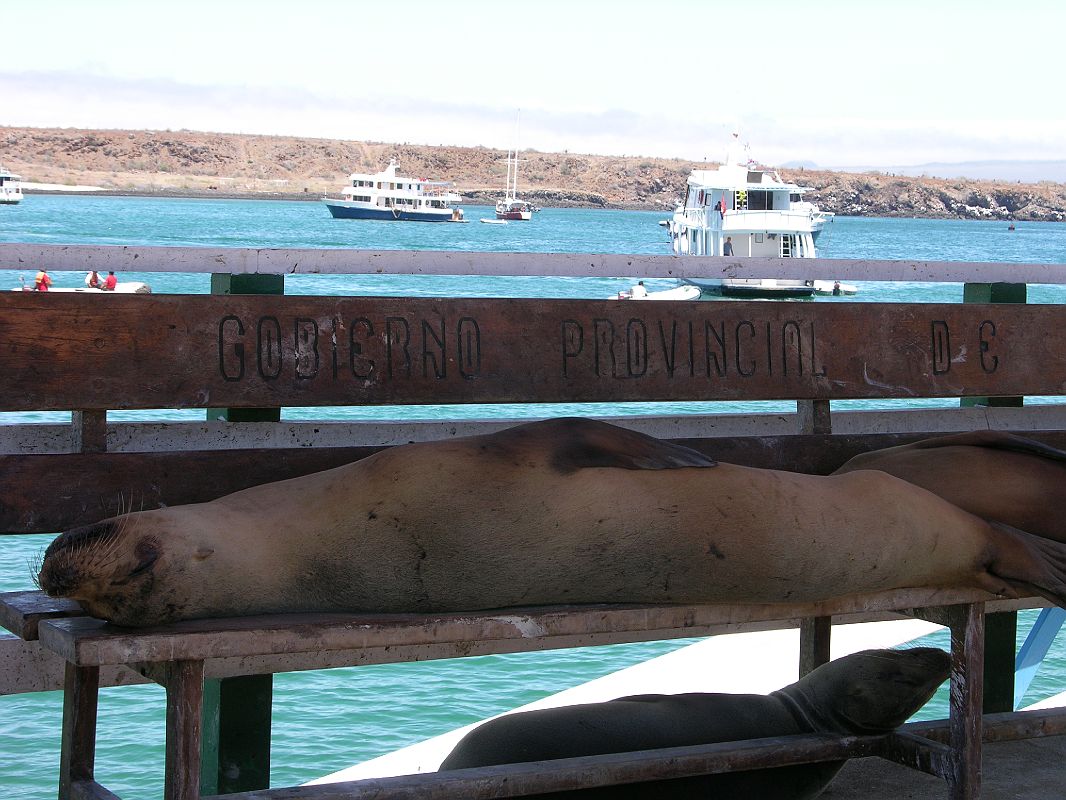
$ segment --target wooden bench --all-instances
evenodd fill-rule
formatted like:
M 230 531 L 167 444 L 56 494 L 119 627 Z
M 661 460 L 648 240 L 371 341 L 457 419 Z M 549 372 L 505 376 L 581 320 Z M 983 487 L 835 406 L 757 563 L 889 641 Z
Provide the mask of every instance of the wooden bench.
M 971 408 L 929 416 L 928 412 L 892 412 L 856 424 L 856 433 L 833 433 L 844 414 L 830 414 L 829 400 L 931 397 L 990 398 L 1061 394 L 1066 383 L 1060 306 L 837 303 L 644 303 L 586 300 L 341 297 L 239 294 L 279 288 L 278 276 L 296 271 L 443 273 L 598 274 L 656 277 L 717 266 L 723 260 L 485 254 L 369 254 L 344 251 L 223 251 L 152 248 L 58 248 L 0 245 L 0 258 L 17 256 L 51 268 L 183 271 L 231 271 L 212 280 L 220 295 L 87 298 L 14 292 L 0 298 L 0 410 L 72 410 L 70 426 L 39 428 L 0 454 L 0 532 L 49 532 L 95 521 L 123 510 L 203 501 L 249 486 L 344 464 L 405 436 L 351 423 L 282 423 L 279 407 L 400 404 L 799 400 L 797 410 L 755 435 L 730 435 L 717 418 L 626 421 L 735 463 L 826 474 L 856 453 L 922 438 L 924 431 L 980 426 L 1034 428 L 1033 437 L 1066 447 L 1066 423 L 1057 409 Z M 96 700 L 103 670 L 125 664 L 167 687 L 167 799 L 200 797 L 201 702 L 205 680 L 337 666 L 676 637 L 795 625 L 802 630 L 802 671 L 828 659 L 829 622 L 913 612 L 951 627 L 953 664 L 948 746 L 908 733 L 885 737 L 800 737 L 786 746 L 779 742 L 580 760 L 567 768 L 530 765 L 283 791 L 250 789 L 247 797 L 369 796 L 385 786 L 392 796 L 465 797 L 519 793 L 872 753 L 946 777 L 951 798 L 979 795 L 985 613 L 1040 604 L 1001 602 L 978 592 L 907 590 L 853 600 L 791 606 L 614 607 L 509 610 L 505 613 L 428 616 L 300 615 L 191 622 L 143 632 L 115 629 L 32 592 L 5 596 L 2 624 L 65 662 L 61 797 L 114 797 L 94 780 Z M 209 423 L 108 424 L 107 409 L 222 408 Z M 806 265 L 754 260 L 745 277 L 815 269 L 804 277 L 865 279 L 837 263 Z M 1058 716 L 1004 718 L 997 730 L 1060 732 Z M 1009 273 L 1004 265 L 950 265 L 941 277 L 996 278 Z M 931 265 L 875 264 L 885 278 L 917 280 Z M 1016 281 L 1066 279 L 1043 265 L 1010 266 Z M 422 425 L 438 437 L 468 430 L 466 422 Z M 907 420 L 885 430 L 885 418 Z

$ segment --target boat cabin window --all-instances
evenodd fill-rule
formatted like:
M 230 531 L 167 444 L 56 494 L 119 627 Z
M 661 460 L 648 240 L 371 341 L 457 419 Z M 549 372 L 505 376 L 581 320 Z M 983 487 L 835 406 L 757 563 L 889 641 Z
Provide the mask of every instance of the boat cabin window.
M 371 198 L 369 197 L 371 196 L 355 195 L 353 194 L 351 200 L 359 202 L 369 202 Z
M 752 190 L 747 193 L 747 208 L 750 210 L 774 210 L 774 192 L 763 190 Z
M 801 194 L 797 193 L 790 193 L 790 202 L 801 202 Z

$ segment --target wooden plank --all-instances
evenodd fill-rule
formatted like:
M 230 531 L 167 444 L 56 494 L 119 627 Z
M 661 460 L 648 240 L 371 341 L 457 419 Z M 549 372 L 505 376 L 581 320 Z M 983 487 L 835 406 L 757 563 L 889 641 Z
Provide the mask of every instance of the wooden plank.
M 336 274 L 405 275 L 488 275 L 651 278 L 703 277 L 803 278 L 887 281 L 1066 284 L 1066 267 L 1060 264 L 1006 263 L 978 263 L 906 260 L 737 258 L 628 254 L 545 253 L 494 253 L 482 252 L 325 249 L 186 247 L 0 243 L 0 268 L 9 269 L 46 267 L 54 271 L 65 271 L 168 272 L 295 275 Z
M 212 451 L 159 453 L 109 453 L 0 456 L 0 484 L 5 486 L 5 501 L 0 506 L 0 531 L 7 533 L 28 532 L 53 533 L 130 511 L 206 501 L 254 485 L 321 471 L 365 457 L 379 448 L 293 448 L 281 450 Z
M 1052 306 L 930 304 L 656 303 L 633 305 L 614 301 L 242 296 L 116 296 L 95 304 L 73 295 L 10 292 L 0 297 L 0 372 L 5 378 L 0 410 L 30 410 L 293 406 L 378 404 L 889 398 L 1056 394 L 1066 382 L 1066 335 L 1061 307 Z
M 0 455 L 0 484 L 5 487 L 5 501 L 0 504 L 0 533 L 51 533 L 87 524 L 131 510 L 142 510 L 208 501 L 251 486 L 313 473 L 356 461 L 377 451 L 378 447 L 302 447 L 294 448 L 126 453 Z M 927 434 L 850 434 L 670 439 L 705 453 L 722 462 L 816 474 L 828 474 L 856 454 L 926 438 Z M 1066 431 L 1043 431 L 1026 434 L 1053 446 L 1066 449 Z
M 205 677 L 210 679 L 316 669 L 429 660 L 498 653 L 522 652 L 531 649 L 527 642 L 494 640 L 487 642 L 445 642 L 432 645 L 395 646 L 323 651 L 313 654 L 293 654 L 279 653 L 263 656 L 210 659 L 205 662 Z M 62 690 L 63 686 L 65 661 L 52 651 L 41 647 L 39 642 L 26 642 L 12 635 L 0 633 L 0 696 L 40 691 Z M 555 637 L 545 646 L 554 648 L 653 640 L 692 634 L 691 628 L 679 633 L 663 634 L 657 630 Z M 701 627 L 700 636 L 783 629 L 799 627 L 799 620 L 779 620 L 724 623 Z M 107 666 L 100 669 L 100 687 L 142 684 L 147 679 L 125 666 Z M 900 619 L 905 614 L 889 611 L 861 611 L 851 614 L 838 614 L 833 617 L 834 625 Z M 1046 606 L 1048 601 L 1032 598 L 1021 601 L 995 600 L 985 604 L 988 613 Z
M 888 736 L 856 736 L 840 737 L 824 734 L 801 735 L 582 757 L 364 780 L 240 793 L 226 796 L 230 800 L 330 800 L 370 798 L 425 800 L 460 798 L 467 800 L 580 790 L 594 787 L 826 761 L 833 761 L 878 755 L 887 744 Z
M 537 607 L 445 614 L 291 614 L 199 620 L 141 629 L 115 627 L 89 617 L 43 621 L 39 627 L 40 644 L 71 662 L 86 665 L 120 664 L 288 653 L 292 654 L 452 643 L 463 645 L 490 642 L 512 642 L 512 652 L 559 646 L 557 639 L 577 640 L 577 644 L 602 644 L 599 635 L 612 642 L 701 635 L 706 628 L 759 622 L 795 620 L 812 617 L 911 609 L 915 607 L 977 602 L 990 597 L 976 590 L 907 589 L 804 604 L 666 605 L 601 605 Z
M 99 668 L 78 666 L 68 663 L 66 669 L 64 693 L 59 790 L 59 800 L 68 800 L 72 795 L 72 785 L 79 781 L 93 781 L 94 775 L 97 712 L 99 688 Z
M 331 420 L 233 423 L 192 421 L 121 422 L 108 424 L 109 452 L 145 452 L 256 448 L 386 446 L 488 433 L 550 415 L 547 407 L 541 415 L 455 419 Z M 979 429 L 1008 430 L 1027 436 L 1039 437 L 1043 431 L 1066 431 L 1066 404 L 1047 404 L 1016 408 L 932 408 L 879 411 L 832 411 L 832 430 L 835 434 L 918 433 L 928 436 Z M 619 416 L 589 415 L 604 421 L 664 439 L 750 436 L 788 436 L 801 432 L 798 415 L 791 411 L 716 413 L 711 409 L 706 413 L 661 416 L 644 414 Z M 0 454 L 42 454 L 71 452 L 70 425 L 21 423 L 0 425 Z
M 816 617 L 802 620 L 800 626 L 799 678 L 803 677 L 821 665 L 828 663 L 831 659 L 830 650 L 831 644 L 832 622 L 831 617 Z
M 952 753 L 952 773 L 948 779 L 950 800 L 977 800 L 980 795 L 981 784 L 983 667 L 984 663 L 984 607 L 980 602 L 952 607 L 949 612 L 953 618 L 951 626 L 951 651 L 949 745 Z
M 0 592 L 0 625 L 26 641 L 37 640 L 38 625 L 41 620 L 67 617 L 84 616 L 84 612 L 76 601 L 59 598 L 51 598 L 39 591 Z
M 983 715 L 981 740 L 987 743 L 1012 741 L 1049 736 L 1057 736 L 1066 735 L 1066 708 L 1056 708 L 1027 711 L 1003 712 Z M 915 735 L 943 743 L 949 741 L 950 731 L 950 722 L 943 720 L 906 723 L 900 730 Z
M 118 796 L 95 781 L 75 781 L 71 787 L 70 795 L 72 800 L 122 800 Z
M 202 727 L 201 709 L 203 697 L 204 665 L 202 661 L 182 661 L 168 662 L 164 667 L 167 698 L 166 707 L 166 734 L 164 788 L 164 800 L 200 800 L 200 743 Z
M 952 775 L 952 757 L 949 748 L 945 745 L 907 732 L 897 731 L 886 750 L 884 757 L 909 768 L 947 779 Z
M 73 411 L 72 416 L 72 436 L 75 450 L 82 452 L 102 452 L 107 450 L 107 429 L 106 410 L 102 411 Z

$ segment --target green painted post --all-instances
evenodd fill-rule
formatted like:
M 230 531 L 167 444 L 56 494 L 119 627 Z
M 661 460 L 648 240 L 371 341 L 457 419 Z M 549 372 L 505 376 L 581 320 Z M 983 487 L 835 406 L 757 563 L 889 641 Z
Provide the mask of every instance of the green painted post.
M 1014 675 L 1016 654 L 1017 612 L 1003 612 L 987 615 L 985 626 L 983 713 L 989 713 L 1013 711 L 1014 695 Z M 964 303 L 1027 303 L 1027 286 L 1023 284 L 1002 283 L 980 284 L 966 283 L 964 287 Z M 961 406 L 1018 407 L 1023 406 L 1024 397 L 968 397 L 960 399 Z
M 267 674 L 204 681 L 203 736 L 201 752 L 201 793 L 206 795 L 231 793 L 269 788 L 272 691 L 273 675 Z M 284 294 L 284 276 L 212 274 L 211 281 L 211 294 Z M 208 420 L 227 420 L 231 422 L 280 421 L 280 408 L 207 409 Z
M 966 283 L 964 287 L 963 303 L 1018 303 L 1025 304 L 1027 300 L 1027 284 L 994 283 L 988 284 L 980 284 Z M 1024 398 L 1020 397 L 968 397 L 961 399 L 961 407 L 985 406 L 1002 407 L 1022 407 Z

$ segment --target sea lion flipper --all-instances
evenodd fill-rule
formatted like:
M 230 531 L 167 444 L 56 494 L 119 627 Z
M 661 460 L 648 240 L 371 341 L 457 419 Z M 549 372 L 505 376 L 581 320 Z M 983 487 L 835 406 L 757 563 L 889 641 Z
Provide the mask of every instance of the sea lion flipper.
M 1051 446 L 1038 441 L 1007 432 L 991 430 L 980 430 L 922 440 L 911 445 L 916 449 L 929 449 L 953 446 L 967 446 L 982 447 L 1029 454 L 1059 461 L 1066 461 L 1066 451 Z
M 611 467 L 619 469 L 676 469 L 682 467 L 703 467 L 716 466 L 718 462 L 698 450 L 597 420 L 578 417 L 561 417 L 545 420 L 493 434 L 497 445 L 509 449 L 520 442 L 529 444 L 532 439 L 548 448 L 547 457 L 552 467 L 564 473 L 591 467 Z
M 987 566 L 985 588 L 1005 596 L 1022 596 L 1035 593 L 1053 602 L 1060 607 L 1066 608 L 1066 544 L 1032 534 L 1000 523 L 989 522 L 995 532 L 991 552 L 991 559 Z M 998 580 L 1015 590 L 1020 590 L 1018 594 L 1006 591 L 1002 585 L 997 585 Z
M 566 428 L 567 435 L 556 437 L 551 459 L 552 466 L 564 473 L 586 468 L 615 468 L 635 470 L 658 470 L 691 467 L 712 467 L 717 465 L 716 461 L 695 449 L 606 423 L 586 419 L 567 418 L 552 421 Z

